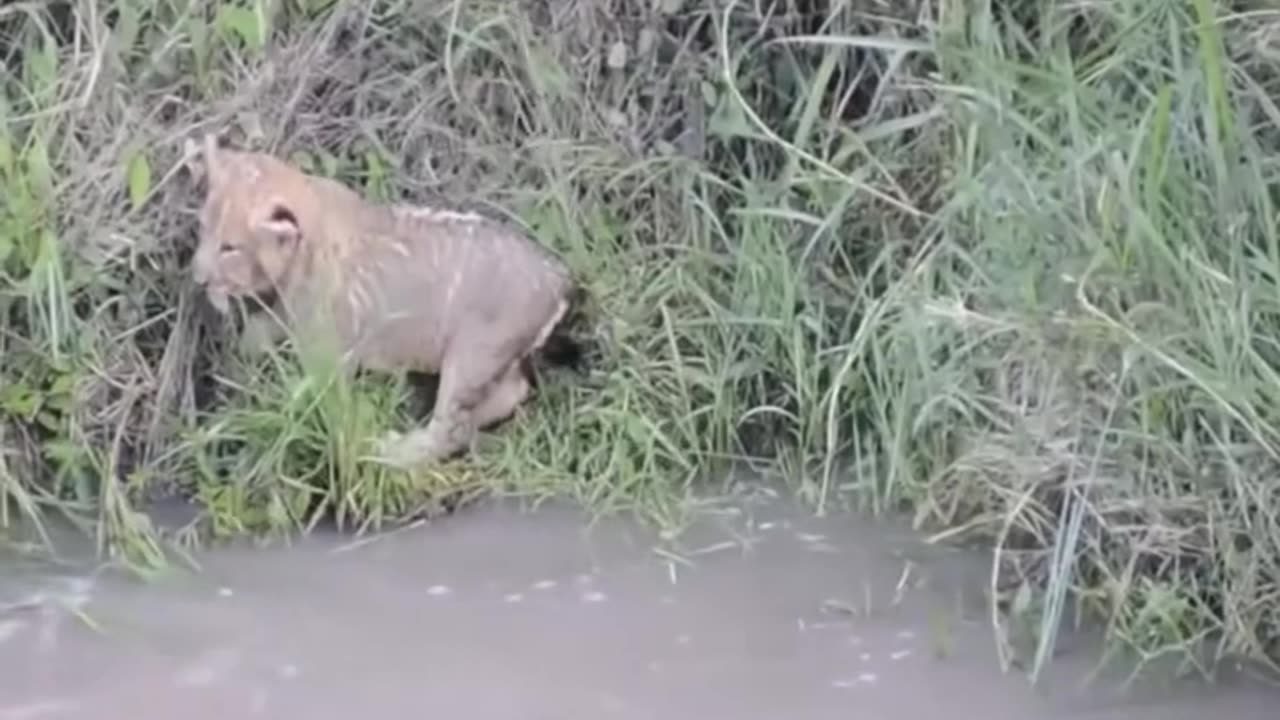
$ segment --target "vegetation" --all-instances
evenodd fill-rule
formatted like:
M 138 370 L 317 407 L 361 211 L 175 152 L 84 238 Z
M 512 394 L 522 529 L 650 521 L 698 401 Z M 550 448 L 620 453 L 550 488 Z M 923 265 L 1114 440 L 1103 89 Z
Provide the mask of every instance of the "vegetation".
M 1275 150 L 1280 139 L 1280 16 L 1251 3 L 1204 0 L 807 2 L 328 0 L 113 0 L 5 4 L 0 11 L 0 524 L 10 528 L 58 514 L 82 523 L 106 551 L 142 567 L 163 562 L 163 544 L 144 513 L 149 498 L 180 493 L 204 509 L 198 529 L 219 536 L 299 531 L 328 516 L 348 527 L 367 528 L 493 491 L 568 496 L 598 511 L 628 510 L 677 527 L 692 493 L 713 492 L 726 465 L 745 460 L 775 469 L 818 510 L 849 499 L 873 511 L 907 511 L 942 538 L 978 538 L 999 548 L 993 579 L 1007 609 L 1044 627 L 1033 665 L 1042 667 L 1067 601 L 1099 614 L 1116 646 L 1206 664 L 1231 655 L 1280 661 L 1280 344 Z M 251 363 L 236 355 L 228 328 L 205 311 L 187 276 L 200 189 L 183 164 L 183 143 L 208 131 L 226 132 L 235 144 L 277 152 L 383 198 L 466 203 L 509 215 L 567 258 L 593 297 L 579 330 L 592 349 L 588 375 L 548 379 L 537 402 L 465 460 L 416 476 L 364 461 L 365 439 L 397 424 L 407 384 L 367 375 L 345 382 L 319 354 L 285 354 Z

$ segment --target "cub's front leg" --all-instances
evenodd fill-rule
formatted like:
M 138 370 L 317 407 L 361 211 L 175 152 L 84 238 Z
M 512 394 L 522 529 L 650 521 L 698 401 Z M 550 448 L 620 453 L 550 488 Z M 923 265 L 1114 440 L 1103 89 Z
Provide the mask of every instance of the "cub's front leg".
M 286 330 L 276 318 L 268 312 L 256 312 L 248 315 L 245 321 L 245 325 L 238 339 L 238 349 L 243 353 L 250 356 L 257 356 L 267 352 L 270 348 L 283 340 L 287 334 Z

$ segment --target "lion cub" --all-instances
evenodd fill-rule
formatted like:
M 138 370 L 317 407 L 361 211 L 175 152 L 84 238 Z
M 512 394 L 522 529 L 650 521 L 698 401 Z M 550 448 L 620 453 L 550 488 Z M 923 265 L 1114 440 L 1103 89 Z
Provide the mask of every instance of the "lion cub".
M 207 193 L 200 215 L 199 245 L 192 263 L 192 275 L 219 313 L 229 313 L 231 297 L 275 297 L 275 312 L 254 315 L 244 333 L 251 346 L 276 341 L 303 328 L 331 333 L 347 362 L 376 371 L 416 370 L 441 377 L 436 402 L 427 426 L 381 439 L 379 454 L 384 462 L 403 467 L 439 460 L 468 449 L 478 430 L 509 417 L 529 395 L 530 384 L 523 367 L 566 315 L 575 286 L 566 267 L 527 237 L 501 224 L 476 215 L 423 208 L 372 204 L 338 182 L 307 174 L 269 155 L 219 148 L 215 135 L 205 135 L 202 151 Z

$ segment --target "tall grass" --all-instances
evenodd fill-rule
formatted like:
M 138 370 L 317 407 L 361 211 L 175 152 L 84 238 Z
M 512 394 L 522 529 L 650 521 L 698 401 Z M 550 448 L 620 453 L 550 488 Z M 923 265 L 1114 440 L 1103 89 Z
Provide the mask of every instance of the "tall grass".
M 1149 659 L 1170 653 L 1205 671 L 1227 656 L 1277 660 L 1277 410 L 1275 156 L 1278 134 L 1276 12 L 1195 0 L 842 3 L 586 3 L 120 0 L 62 8 L 23 4 L 0 7 L 0 273 L 0 523 L 60 512 L 85 523 L 106 550 L 141 565 L 162 563 L 163 548 L 144 511 L 149 497 L 180 492 L 204 509 L 200 530 L 220 534 L 296 532 L 327 516 L 362 529 L 492 492 L 569 496 L 598 511 L 632 511 L 677 528 L 694 493 L 714 492 L 723 467 L 745 461 L 772 467 L 819 510 L 849 498 L 876 512 L 907 511 L 939 538 L 995 542 L 992 615 L 1002 657 L 1044 667 L 1069 602 L 1101 616 L 1112 641 Z M 407 422 L 408 384 L 373 376 L 342 377 L 316 352 L 241 356 L 226 326 L 207 315 L 186 278 L 199 190 L 182 163 L 183 140 L 225 129 L 239 145 L 269 150 L 381 198 L 464 203 L 509 216 L 567 259 L 592 296 L 577 330 L 592 349 L 588 374 L 549 377 L 536 400 L 469 458 L 414 476 L 367 461 L 364 440 Z M 1030 623 L 1036 644 L 1017 648 L 1006 628 Z

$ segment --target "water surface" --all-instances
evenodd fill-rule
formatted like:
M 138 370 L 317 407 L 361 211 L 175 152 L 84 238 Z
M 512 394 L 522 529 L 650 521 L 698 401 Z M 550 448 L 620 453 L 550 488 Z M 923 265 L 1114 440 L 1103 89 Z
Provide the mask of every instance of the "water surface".
M 327 718 L 423 716 L 530 720 L 620 718 L 1131 718 L 1273 718 L 1280 692 L 1242 677 L 1225 677 L 1215 685 L 1157 677 L 1126 690 L 1110 675 L 1082 685 L 1097 656 L 1086 643 L 1071 642 L 1042 687 L 1031 688 L 1022 674 L 1000 672 L 982 594 L 989 570 L 982 556 L 924 546 L 897 527 L 849 516 L 814 518 L 768 497 L 711 515 L 683 539 L 677 553 L 657 548 L 654 533 L 617 518 L 588 528 L 583 515 L 552 505 L 528 513 L 506 503 L 469 509 L 440 521 L 371 538 L 320 534 L 287 547 L 214 549 L 200 554 L 201 573 L 175 572 L 149 585 L 111 575 L 27 568 L 4 573 L 0 599 L 0 718 Z

